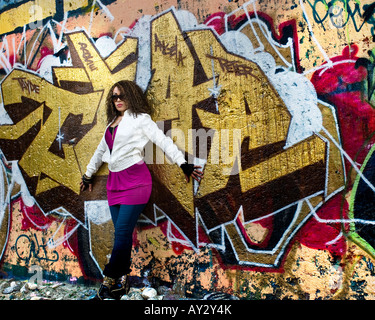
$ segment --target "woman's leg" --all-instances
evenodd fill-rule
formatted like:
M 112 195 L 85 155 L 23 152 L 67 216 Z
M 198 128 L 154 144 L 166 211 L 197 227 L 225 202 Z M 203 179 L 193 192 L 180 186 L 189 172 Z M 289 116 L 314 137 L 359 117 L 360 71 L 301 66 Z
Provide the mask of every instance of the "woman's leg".
M 109 206 L 111 216 L 114 227 L 115 226 L 117 221 L 118 215 L 119 215 L 120 205 L 112 205 L 114 206 Z
M 115 229 L 115 239 L 110 261 L 105 267 L 103 272 L 105 276 L 113 278 L 118 278 L 129 273 L 130 271 L 130 262 L 132 247 L 132 235 L 139 216 L 146 205 L 145 203 L 140 205 L 122 205 L 110 207 Z

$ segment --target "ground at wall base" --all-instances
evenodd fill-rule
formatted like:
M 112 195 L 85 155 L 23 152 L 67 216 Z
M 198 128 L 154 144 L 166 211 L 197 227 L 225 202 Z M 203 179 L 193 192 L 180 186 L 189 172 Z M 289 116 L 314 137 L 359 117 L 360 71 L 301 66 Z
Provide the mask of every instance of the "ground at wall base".
M 13 300 L 89 300 L 94 297 L 100 284 L 90 286 L 67 282 L 47 281 L 42 281 L 42 283 L 30 282 L 26 280 L 19 280 L 9 278 L 5 279 L 0 279 L 0 301 Z M 128 294 L 123 296 L 121 300 L 239 300 L 238 298 L 227 294 L 218 292 L 210 293 L 200 298 L 186 297 L 176 286 L 172 287 L 165 285 L 161 285 L 154 288 L 147 283 L 147 279 L 143 279 L 136 277 L 131 277 L 130 282 L 131 287 Z

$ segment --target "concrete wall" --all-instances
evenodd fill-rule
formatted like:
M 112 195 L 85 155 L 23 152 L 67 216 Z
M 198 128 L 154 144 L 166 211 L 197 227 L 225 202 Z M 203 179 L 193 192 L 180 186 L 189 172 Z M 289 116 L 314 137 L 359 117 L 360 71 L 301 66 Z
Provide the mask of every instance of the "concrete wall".
M 93 193 L 79 191 L 79 181 L 105 129 L 105 98 L 112 83 L 122 79 L 135 80 L 146 92 L 156 111 L 154 118 L 191 161 L 203 167 L 205 176 L 201 183 L 185 183 L 181 170 L 166 159 L 159 149 L 149 145 L 146 149 L 146 159 L 155 183 L 151 199 L 134 232 L 133 276 L 156 278 L 179 286 L 188 295 L 197 297 L 212 291 L 222 291 L 247 299 L 348 299 L 374 299 L 375 216 L 374 207 L 374 73 L 374 5 L 369 1 L 229 1 L 225 0 L 135 1 L 50 1 L 40 0 L 26 2 L 12 1 L 0 2 L 0 150 L 0 233 L 1 271 L 7 276 L 30 277 L 37 266 L 43 270 L 43 277 L 62 280 L 94 281 L 100 279 L 113 242 L 113 229 L 106 201 L 105 185 L 108 170 L 104 165 L 97 174 Z

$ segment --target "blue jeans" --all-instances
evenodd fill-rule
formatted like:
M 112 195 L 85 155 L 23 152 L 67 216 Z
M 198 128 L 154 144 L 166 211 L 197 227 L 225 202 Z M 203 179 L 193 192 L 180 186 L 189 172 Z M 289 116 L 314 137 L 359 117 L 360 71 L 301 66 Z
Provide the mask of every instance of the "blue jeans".
M 129 273 L 130 271 L 132 244 L 132 237 L 135 226 L 140 215 L 146 204 L 142 204 L 138 205 L 114 205 L 109 207 L 115 230 L 115 235 L 114 244 L 110 260 L 103 270 L 103 274 L 111 278 L 118 278 Z

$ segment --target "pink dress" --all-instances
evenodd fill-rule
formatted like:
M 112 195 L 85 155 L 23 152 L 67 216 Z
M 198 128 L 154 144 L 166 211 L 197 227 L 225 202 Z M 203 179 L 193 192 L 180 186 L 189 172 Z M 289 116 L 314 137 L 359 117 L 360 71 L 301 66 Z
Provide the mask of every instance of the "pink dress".
M 147 203 L 150 197 L 152 188 L 152 179 L 149 170 L 143 160 L 126 169 L 119 172 L 109 172 L 107 183 L 107 192 L 108 204 L 111 206 L 121 204 L 130 205 L 143 204 Z M 113 144 L 117 129 L 117 125 L 114 129 L 109 127 L 106 131 L 105 135 L 105 139 L 110 150 L 113 148 Z M 114 133 L 110 133 L 112 129 Z

